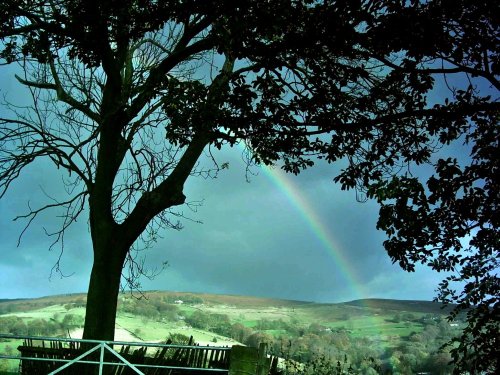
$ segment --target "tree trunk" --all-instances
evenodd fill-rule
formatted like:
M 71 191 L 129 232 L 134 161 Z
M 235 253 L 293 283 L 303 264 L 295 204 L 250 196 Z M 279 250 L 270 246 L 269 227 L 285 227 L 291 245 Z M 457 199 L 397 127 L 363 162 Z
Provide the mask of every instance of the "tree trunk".
M 88 289 L 85 322 L 83 335 L 83 339 L 114 340 L 115 321 L 122 269 L 128 248 L 116 240 L 117 236 L 110 233 L 106 233 L 99 236 L 93 236 L 94 241 L 94 260 Z M 97 241 L 96 237 L 102 237 Z

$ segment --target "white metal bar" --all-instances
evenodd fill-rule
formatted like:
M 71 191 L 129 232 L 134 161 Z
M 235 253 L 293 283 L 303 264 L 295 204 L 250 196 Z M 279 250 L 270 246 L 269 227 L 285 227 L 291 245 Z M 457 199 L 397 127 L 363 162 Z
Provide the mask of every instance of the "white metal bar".
M 70 366 L 75 363 L 90 364 L 99 364 L 101 372 L 103 365 L 126 366 L 131 368 L 138 374 L 144 374 L 137 367 L 171 369 L 197 370 L 209 373 L 217 371 L 220 372 L 228 372 L 228 369 L 210 368 L 212 369 L 202 368 L 198 368 L 178 366 L 171 366 L 139 364 L 132 364 L 124 358 L 108 345 L 124 345 L 146 347 L 188 348 L 198 350 L 206 350 L 231 351 L 231 347 L 200 346 L 178 345 L 152 343 L 132 342 L 110 341 L 81 339 L 61 338 L 34 336 L 12 335 L 0 334 L 0 338 L 11 339 L 30 339 L 38 341 L 72 342 L 89 343 L 99 344 L 91 349 L 71 360 L 64 359 L 50 358 L 24 357 L 10 356 L 0 355 L 0 358 L 21 360 L 28 359 L 37 361 L 66 362 L 66 364 L 50 373 L 49 375 L 55 374 Z M 124 363 L 108 362 L 104 362 L 104 346 L 107 349 Z M 99 361 L 80 360 L 84 357 L 101 348 L 101 357 Z
M 104 356 L 104 351 L 105 345 L 103 342 L 100 346 L 100 356 L 99 371 L 99 375 L 102 375 L 103 368 Z
M 85 352 L 79 356 L 72 360 L 67 363 L 61 367 L 55 370 L 48 374 L 48 375 L 52 375 L 57 373 L 77 362 L 84 357 L 100 348 L 102 344 L 100 344 Z
M 109 351 L 122 361 L 124 363 L 128 365 L 128 367 L 135 371 L 138 374 L 143 375 L 145 374 L 138 369 L 132 364 L 114 350 L 109 346 L 105 343 L 103 343 L 103 346 Z
M 41 336 L 32 336 L 14 335 L 0 334 L 0 338 L 11 339 L 30 339 L 40 341 L 48 341 L 71 342 L 92 343 L 99 344 L 103 342 L 113 345 L 127 345 L 131 346 L 152 347 L 184 348 L 193 348 L 193 346 L 186 345 L 166 344 L 157 343 L 137 342 L 113 341 L 99 340 L 64 338 L 60 338 Z M 228 347 L 214 346 L 205 345 L 207 346 L 196 346 L 196 348 L 203 349 L 208 349 L 228 351 L 232 348 Z
M 193 367 L 173 366 L 163 365 L 141 364 L 132 364 L 136 367 L 153 368 L 161 369 L 182 370 L 195 370 L 205 372 L 228 372 L 228 369 L 218 368 L 201 368 Z M 0 359 L 25 360 L 43 361 L 50 362 L 69 362 L 70 360 L 66 359 L 48 358 L 28 357 L 10 356 L 0 355 Z M 103 364 L 106 365 L 122 366 L 126 366 L 126 363 L 108 362 L 104 361 Z M 101 362 L 97 361 L 88 361 L 82 360 L 77 363 L 88 364 L 92 364 L 97 365 Z

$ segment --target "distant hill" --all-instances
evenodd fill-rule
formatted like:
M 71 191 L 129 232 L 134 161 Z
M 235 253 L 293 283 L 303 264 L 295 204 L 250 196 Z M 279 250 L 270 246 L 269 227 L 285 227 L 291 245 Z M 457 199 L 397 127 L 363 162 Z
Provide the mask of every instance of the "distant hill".
M 443 314 L 448 314 L 454 306 L 445 307 L 440 303 L 430 301 L 408 300 L 382 299 L 373 298 L 356 300 L 340 303 L 320 303 L 314 302 L 261 297 L 234 295 L 224 295 L 201 293 L 166 291 L 155 290 L 143 292 L 145 298 L 166 298 L 172 301 L 176 300 L 191 301 L 209 306 L 225 305 L 237 308 L 255 309 L 272 307 L 279 308 L 304 308 L 308 310 L 319 310 L 324 311 L 330 307 L 338 309 L 344 308 L 348 310 L 361 308 L 371 310 L 400 311 L 420 313 Z M 4 304 L 23 305 L 22 307 L 31 309 L 56 304 L 64 304 L 72 302 L 76 300 L 83 301 L 87 298 L 85 293 L 74 293 L 73 294 L 55 295 L 36 298 L 20 299 L 0 299 L 0 303 Z M 126 292 L 120 294 L 120 298 L 124 298 L 131 293 Z
M 444 314 L 449 313 L 453 307 L 452 305 L 445 307 L 441 303 L 429 301 L 409 300 L 379 299 L 362 299 L 343 303 L 343 305 L 350 306 L 366 307 L 374 309 L 390 310 L 395 311 L 408 311 L 421 313 Z
M 180 300 L 184 296 L 188 296 L 192 295 L 201 298 L 205 304 L 222 305 L 228 305 L 243 308 L 245 307 L 250 308 L 254 308 L 271 306 L 280 307 L 286 307 L 301 306 L 307 304 L 311 304 L 312 302 L 271 298 L 250 296 L 230 295 L 224 295 L 201 293 L 170 292 L 162 291 L 158 291 L 157 293 L 164 295 L 172 295 L 179 296 Z

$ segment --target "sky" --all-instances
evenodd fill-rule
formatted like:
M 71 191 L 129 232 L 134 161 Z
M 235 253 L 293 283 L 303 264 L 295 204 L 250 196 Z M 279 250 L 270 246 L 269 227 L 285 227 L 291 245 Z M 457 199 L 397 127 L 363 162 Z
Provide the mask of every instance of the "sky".
M 161 237 L 153 248 L 143 252 L 148 267 L 152 269 L 166 261 L 169 266 L 152 280 L 142 279 L 143 290 L 166 290 L 258 296 L 321 302 L 341 302 L 364 298 L 385 298 L 431 300 L 442 276 L 424 267 L 413 273 L 403 272 L 397 264 L 392 264 L 382 245 L 385 235 L 375 229 L 379 208 L 374 202 L 358 203 L 354 191 L 345 192 L 332 182 L 335 167 L 327 164 L 318 165 L 297 176 L 285 175 L 277 169 L 254 168 L 248 182 L 245 173 L 245 166 L 239 149 L 224 150 L 218 158 L 230 165 L 215 179 L 194 178 L 188 181 L 185 192 L 188 202 L 203 201 L 196 213 L 185 207 L 179 208 L 190 220 L 183 220 L 184 228 L 180 231 L 167 229 L 160 232 Z M 14 217 L 25 212 L 29 204 L 34 207 L 47 200 L 47 196 L 63 196 L 61 175 L 47 163 L 40 162 L 26 170 L 0 202 L 0 249 L 0 298 L 24 298 L 86 291 L 92 260 L 91 244 L 85 213 L 67 234 L 60 267 L 67 278 L 50 272 L 59 256 L 59 247 L 49 250 L 51 239 L 44 234 L 44 229 L 55 229 L 58 221 L 54 213 L 44 215 L 25 232 L 19 245 L 18 239 L 26 221 L 13 221 Z
M 406 273 L 390 261 L 382 246 L 385 235 L 375 229 L 379 207 L 372 202 L 357 203 L 354 192 L 341 192 L 332 181 L 332 166 L 322 165 L 295 176 L 284 176 L 300 196 L 301 202 L 297 202 L 283 186 L 277 183 L 272 172 L 255 168 L 256 175 L 246 181 L 243 162 L 238 151 L 234 150 L 224 155 L 230 166 L 216 180 L 193 179 L 186 186 L 187 201 L 204 201 L 195 213 L 181 207 L 185 215 L 201 223 L 185 220 L 182 231 L 167 229 L 161 232 L 162 237 L 153 248 L 144 252 L 150 269 L 167 261 L 169 266 L 151 281 L 143 277 L 143 290 L 167 290 L 247 295 L 324 302 L 339 302 L 363 298 L 432 299 L 437 285 L 442 276 L 422 267 L 414 273 Z M 61 264 L 63 273 L 70 276 L 62 277 L 56 273 L 50 277 L 51 270 L 59 255 L 59 249 L 48 250 L 51 240 L 45 236 L 42 226 L 48 230 L 57 228 L 55 215 L 46 214 L 24 234 L 19 246 L 16 244 L 25 222 L 11 220 L 26 210 L 28 202 L 33 206 L 46 198 L 41 189 L 50 195 L 61 192 L 59 175 L 49 166 L 41 163 L 27 171 L 0 202 L 0 238 L 2 238 L 0 268 L 0 298 L 38 297 L 48 295 L 86 291 L 92 258 L 90 237 L 85 216 L 81 218 L 67 234 Z M 304 201 L 309 207 L 304 210 Z
M 223 149 L 214 155 L 220 163 L 227 162 L 229 166 L 215 179 L 191 178 L 185 186 L 187 202 L 202 202 L 196 213 L 184 206 L 179 209 L 192 220 L 183 220 L 184 229 L 180 231 L 167 229 L 160 232 L 161 237 L 153 247 L 140 255 L 146 255 L 146 264 L 151 270 L 167 261 L 169 266 L 152 280 L 141 278 L 143 290 L 164 290 L 257 296 L 320 302 L 341 302 L 365 298 L 432 300 L 439 282 L 444 276 L 422 266 L 413 273 L 403 272 L 397 264 L 393 264 L 383 248 L 384 233 L 375 230 L 379 207 L 373 202 L 358 203 L 354 191 L 342 191 L 332 181 L 339 167 L 322 162 L 296 176 L 284 174 L 277 169 L 253 167 L 251 176 L 246 174 L 241 148 Z M 40 161 L 28 167 L 0 201 L 0 298 L 25 298 L 87 291 L 92 261 L 91 241 L 85 214 L 67 232 L 60 264 L 63 275 L 51 272 L 60 255 L 59 247 L 48 250 L 52 240 L 43 232 L 57 229 L 58 218 L 54 212 L 41 215 L 17 242 L 26 222 L 12 219 L 25 213 L 29 205 L 35 207 L 48 202 L 48 196 L 64 198 L 62 175 L 48 161 Z M 13 71 L 2 67 L 0 78 L 0 94 L 15 102 L 25 99 L 12 78 Z

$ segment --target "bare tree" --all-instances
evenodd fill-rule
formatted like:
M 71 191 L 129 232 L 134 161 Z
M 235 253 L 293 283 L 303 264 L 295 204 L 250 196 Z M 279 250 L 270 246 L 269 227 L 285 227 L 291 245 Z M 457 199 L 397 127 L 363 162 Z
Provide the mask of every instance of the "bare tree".
M 120 65 L 113 66 L 109 72 L 101 66 L 89 66 L 68 56 L 67 48 L 47 48 L 39 51 L 44 55 L 43 61 L 29 56 L 18 59 L 23 76 L 16 76 L 17 80 L 28 89 L 33 102 L 29 107 L 21 108 L 6 104 L 13 112 L 13 117 L 0 119 L 0 139 L 2 147 L 1 170 L 2 196 L 27 165 L 42 157 L 49 158 L 57 168 L 65 170 L 65 183 L 69 198 L 62 201 L 55 200 L 18 217 L 28 220 L 24 231 L 45 210 L 57 208 L 62 209 L 62 224 L 59 230 L 49 234 L 55 237 L 52 245 L 60 244 L 63 251 L 65 230 L 89 207 L 89 224 L 94 246 L 94 262 L 88 295 L 85 337 L 113 337 L 116 305 L 109 302 L 116 299 L 123 267 L 127 263 L 129 268 L 125 275 L 127 283 L 133 287 L 144 269 L 131 250 L 136 246 L 147 246 L 155 240 L 158 229 L 166 227 L 180 229 L 181 225 L 177 218 L 183 215 L 170 209 L 184 203 L 183 186 L 189 176 L 213 176 L 220 169 L 213 158 L 213 165 L 207 168 L 200 165 L 198 160 L 213 137 L 208 130 L 200 129 L 193 134 L 190 144 L 169 141 L 164 129 L 169 120 L 164 109 L 166 102 L 161 93 L 164 85 L 176 86 L 180 91 L 185 82 L 199 82 L 192 77 L 196 74 L 207 76 L 199 78 L 212 91 L 227 83 L 229 70 L 234 61 L 226 56 L 222 71 L 216 73 L 200 72 L 200 66 L 208 61 L 212 70 L 218 70 L 213 52 L 202 51 L 207 47 L 199 47 L 206 35 L 206 20 L 196 16 L 182 24 L 168 23 L 158 32 L 148 34 L 122 48 Z M 38 17 L 46 18 L 45 9 L 40 7 L 32 19 L 17 19 L 20 28 L 27 27 Z M 172 54 L 176 49 L 186 54 L 174 60 Z M 152 86 L 152 80 L 162 81 Z

